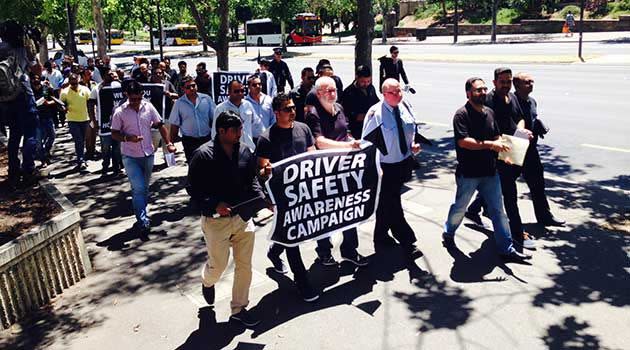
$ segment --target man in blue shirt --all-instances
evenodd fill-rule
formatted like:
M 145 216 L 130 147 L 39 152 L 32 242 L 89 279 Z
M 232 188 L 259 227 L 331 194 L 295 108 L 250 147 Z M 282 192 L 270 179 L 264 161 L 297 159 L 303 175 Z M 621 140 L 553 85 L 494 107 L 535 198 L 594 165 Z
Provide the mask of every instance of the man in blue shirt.
M 248 94 L 245 99 L 250 102 L 256 115 L 262 124 L 262 128 L 253 129 L 253 139 L 256 141 L 263 132 L 276 122 L 276 118 L 272 109 L 272 98 L 261 91 L 262 86 L 260 76 L 256 74 L 249 77 L 247 81 L 248 85 Z
M 391 78 L 384 81 L 382 87 L 384 101 L 377 103 L 368 110 L 365 117 L 362 135 L 367 135 L 377 127 L 381 128 L 388 155 L 380 154 L 381 167 L 383 172 L 374 233 L 374 244 L 377 251 L 384 246 L 391 246 L 396 242 L 387 234 L 390 229 L 394 237 L 401 245 L 407 257 L 413 260 L 423 254 L 415 245 L 416 239 L 412 229 L 405 219 L 402 206 L 400 190 L 405 181 L 410 180 L 413 161 L 413 154 L 420 153 L 420 145 L 414 142 L 415 130 L 415 119 L 410 105 L 404 102 L 400 83 L 396 80 Z
M 182 85 L 184 88 L 184 95 L 177 100 L 174 105 L 170 115 L 169 121 L 171 125 L 171 136 L 177 135 L 181 130 L 182 136 L 182 142 L 187 162 L 190 163 L 193 153 L 197 148 L 211 139 L 211 129 L 213 114 L 216 107 L 211 97 L 205 94 L 197 92 L 197 85 L 192 77 L 188 76 L 182 79 Z

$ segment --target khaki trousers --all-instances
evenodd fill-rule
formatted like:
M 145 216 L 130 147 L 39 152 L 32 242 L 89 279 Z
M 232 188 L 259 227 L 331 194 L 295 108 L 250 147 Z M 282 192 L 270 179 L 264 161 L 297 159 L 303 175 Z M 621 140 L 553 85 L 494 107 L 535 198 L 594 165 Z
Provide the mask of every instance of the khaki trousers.
M 233 259 L 235 264 L 234 283 L 233 281 L 231 308 L 232 314 L 236 314 L 248 305 L 249 290 L 252 278 L 252 267 L 251 263 L 255 238 L 253 221 L 245 222 L 237 215 L 232 217 L 223 217 L 215 219 L 211 217 L 201 216 L 202 230 L 204 234 L 208 255 L 208 259 L 202 270 L 202 282 L 205 287 L 212 287 L 220 278 L 227 267 L 231 245 L 233 252 Z

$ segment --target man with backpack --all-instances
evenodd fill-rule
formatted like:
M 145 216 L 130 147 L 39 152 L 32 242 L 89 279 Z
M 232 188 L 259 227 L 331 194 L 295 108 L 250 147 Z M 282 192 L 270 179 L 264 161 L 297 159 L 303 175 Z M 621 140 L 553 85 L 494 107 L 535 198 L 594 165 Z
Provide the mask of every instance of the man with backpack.
M 8 149 L 9 187 L 14 188 L 22 181 L 26 186 L 36 181 L 35 164 L 34 160 L 37 147 L 37 140 L 38 116 L 35 102 L 28 75 L 29 63 L 34 60 L 35 51 L 22 26 L 12 19 L 0 24 L 0 103 L 5 111 L 10 132 Z M 19 148 L 23 137 L 22 160 L 18 158 Z

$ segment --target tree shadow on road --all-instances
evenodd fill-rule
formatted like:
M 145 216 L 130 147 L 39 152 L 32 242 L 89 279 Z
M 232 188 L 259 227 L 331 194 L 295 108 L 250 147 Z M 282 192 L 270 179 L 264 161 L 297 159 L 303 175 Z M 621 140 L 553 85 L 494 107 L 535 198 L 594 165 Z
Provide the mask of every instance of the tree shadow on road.
M 550 326 L 547 330 L 547 334 L 542 338 L 548 349 L 555 350 L 562 350 L 581 349 L 586 350 L 605 349 L 601 345 L 598 337 L 587 333 L 584 331 L 591 326 L 587 322 L 579 323 L 573 315 L 565 318 L 561 324 Z

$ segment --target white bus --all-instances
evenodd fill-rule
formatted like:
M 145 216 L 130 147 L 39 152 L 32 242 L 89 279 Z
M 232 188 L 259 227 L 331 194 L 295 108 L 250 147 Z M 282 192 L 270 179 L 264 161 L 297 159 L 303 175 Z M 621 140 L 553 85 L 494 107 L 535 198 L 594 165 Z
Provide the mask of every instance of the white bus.
M 282 41 L 281 28 L 280 24 L 274 23 L 268 17 L 263 19 L 257 19 L 246 21 L 246 43 L 249 45 L 255 45 L 259 46 L 268 45 L 280 45 Z

